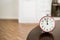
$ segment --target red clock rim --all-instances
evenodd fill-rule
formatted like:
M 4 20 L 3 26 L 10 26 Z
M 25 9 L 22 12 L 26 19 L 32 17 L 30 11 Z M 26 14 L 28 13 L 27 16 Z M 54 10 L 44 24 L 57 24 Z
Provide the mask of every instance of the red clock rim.
M 43 16 L 39 21 L 39 26 L 42 31 L 47 32 L 45 31 L 40 27 L 40 23 L 43 18 L 46 17 L 51 17 L 54 21 L 55 22 L 53 30 L 52 30 L 48 32 L 52 32 L 56 27 L 55 23 L 56 25 L 56 22 L 52 16 Z

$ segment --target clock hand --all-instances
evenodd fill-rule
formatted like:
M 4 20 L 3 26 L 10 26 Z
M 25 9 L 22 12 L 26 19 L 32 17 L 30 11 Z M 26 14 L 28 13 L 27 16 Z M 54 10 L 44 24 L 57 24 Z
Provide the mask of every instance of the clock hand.
M 48 17 L 47 19 L 47 26 L 48 24 Z
M 48 25 L 48 18 L 43 19 L 46 20 L 46 24 Z
M 48 26 L 48 21 L 47 24 Z
M 43 19 L 45 20 L 47 25 L 48 25 L 48 19 L 47 18 Z

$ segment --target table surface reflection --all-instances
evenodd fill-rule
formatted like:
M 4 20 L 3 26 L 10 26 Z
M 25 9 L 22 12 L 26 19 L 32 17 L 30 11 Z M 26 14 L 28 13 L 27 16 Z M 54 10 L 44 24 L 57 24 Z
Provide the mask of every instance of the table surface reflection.
M 57 26 L 59 27 L 56 28 L 55 29 L 53 32 L 43 32 L 40 28 L 39 26 L 38 26 L 32 30 L 31 31 L 28 35 L 26 40 L 60 40 L 60 33 L 59 28 L 60 28 L 59 23 Z

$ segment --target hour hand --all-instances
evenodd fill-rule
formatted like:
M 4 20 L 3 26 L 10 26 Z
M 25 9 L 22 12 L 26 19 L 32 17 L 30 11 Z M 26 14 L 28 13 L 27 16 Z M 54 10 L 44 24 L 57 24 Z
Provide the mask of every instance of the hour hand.
M 48 26 L 48 21 L 47 24 Z

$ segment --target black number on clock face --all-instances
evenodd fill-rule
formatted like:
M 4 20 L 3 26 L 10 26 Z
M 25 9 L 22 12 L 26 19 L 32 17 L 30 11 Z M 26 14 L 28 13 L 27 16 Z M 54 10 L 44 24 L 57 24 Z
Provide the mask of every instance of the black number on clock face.
M 47 31 L 49 30 L 47 29 L 46 29 Z
M 46 18 L 43 19 L 46 20 Z
M 42 27 L 43 29 L 43 26 Z
M 44 20 L 41 21 L 44 22 Z

